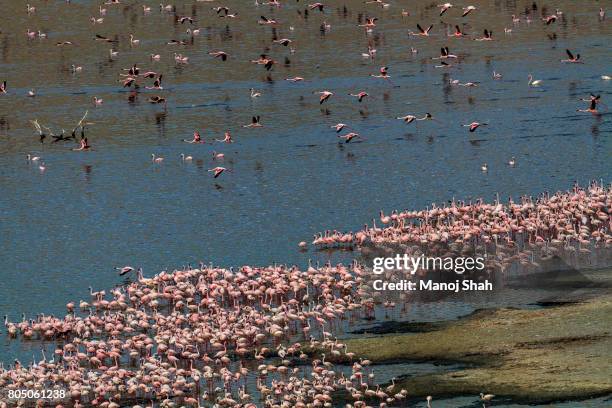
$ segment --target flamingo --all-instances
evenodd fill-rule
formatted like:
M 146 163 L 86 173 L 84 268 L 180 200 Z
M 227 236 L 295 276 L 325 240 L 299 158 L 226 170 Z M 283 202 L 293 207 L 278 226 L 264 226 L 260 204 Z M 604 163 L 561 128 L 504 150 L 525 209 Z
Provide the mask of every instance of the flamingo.
M 157 156 L 153 153 L 151 155 L 153 163 L 162 163 L 164 159 L 163 157 Z
M 119 275 L 122 276 L 131 272 L 135 270 L 132 266 L 124 266 L 122 267 L 115 267 L 115 270 L 119 271 Z
M 251 123 L 247 125 L 243 125 L 243 127 L 248 128 L 263 127 L 263 126 L 260 122 L 260 116 L 258 115 L 256 116 L 252 116 Z
M 561 62 L 574 63 L 582 63 L 582 61 L 580 61 L 580 54 L 576 54 L 576 56 L 574 56 L 572 52 L 568 49 L 566 49 L 566 52 L 568 56 L 568 59 L 562 59 Z
M 466 17 L 469 14 L 477 9 L 475 6 L 469 5 L 463 8 L 463 12 L 462 17 Z
M 458 25 L 455 25 L 455 31 L 453 34 L 449 34 L 448 37 L 454 37 L 458 38 L 466 36 L 466 34 L 464 34 Z
M 473 39 L 476 41 L 493 41 L 492 35 L 492 31 L 490 30 L 484 29 L 484 36 L 479 38 Z
M 284 39 L 274 40 L 273 43 L 275 43 L 280 44 L 286 47 L 287 46 L 293 42 L 292 40 L 286 38 L 282 38 Z
M 211 51 L 207 53 L 215 58 L 219 58 L 223 61 L 225 61 L 228 59 L 228 55 L 226 52 L 222 51 Z
M 345 143 L 348 143 L 355 138 L 360 138 L 362 137 L 358 134 L 353 132 L 351 132 L 345 135 L 339 135 L 336 137 L 344 139 Z
M 356 94 L 350 94 L 349 92 L 349 96 L 357 97 L 359 102 L 362 102 L 365 97 L 369 96 L 369 94 L 363 91 L 360 92 Z
M 429 113 L 427 113 L 421 118 L 417 118 L 416 116 L 412 115 L 401 116 L 396 118 L 397 119 L 402 120 L 406 123 L 408 124 L 414 122 L 414 121 L 433 120 L 433 116 Z
M 436 6 L 441 8 L 440 11 L 439 16 L 441 16 L 445 13 L 451 8 L 454 6 L 450 3 L 446 3 Z
M 348 127 L 349 126 L 343 123 L 339 123 L 335 125 L 330 126 L 336 131 L 336 133 L 342 132 L 341 131 L 346 127 Z
M 328 100 L 329 100 L 330 97 L 334 95 L 334 93 L 326 90 L 322 91 L 314 92 L 321 95 L 319 100 L 320 104 L 322 104 Z
M 417 29 L 420 31 L 417 33 L 410 32 L 410 35 L 421 36 L 428 37 L 430 36 L 430 32 L 433 27 L 433 24 L 431 25 L 426 29 L 423 29 L 417 22 Z
M 141 40 L 135 39 L 133 34 L 130 34 L 129 39 L 130 37 L 130 45 L 133 46 L 139 45 L 140 41 Z
M 542 81 L 540 80 L 533 80 L 533 77 L 530 73 L 528 76 L 528 85 L 533 87 L 537 87 L 541 85 L 542 83 Z
M 230 171 L 230 170 L 223 167 L 219 167 L 219 166 L 208 170 L 208 172 L 213 172 L 213 174 L 214 178 L 218 178 L 224 171 Z
M 489 402 L 496 396 L 493 394 L 486 394 L 480 393 L 480 400 L 484 402 Z
M 469 124 L 465 124 L 461 126 L 466 127 L 468 127 L 470 132 L 474 132 L 475 130 L 481 126 L 485 126 L 489 124 L 488 123 L 484 123 L 476 122 L 476 121 Z

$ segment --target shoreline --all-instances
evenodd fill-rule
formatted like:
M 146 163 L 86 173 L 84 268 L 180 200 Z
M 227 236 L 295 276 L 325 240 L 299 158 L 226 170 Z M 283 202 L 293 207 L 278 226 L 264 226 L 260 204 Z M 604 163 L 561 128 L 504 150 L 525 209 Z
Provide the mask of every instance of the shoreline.
M 441 324 L 424 332 L 375 336 L 344 341 L 357 358 L 366 358 L 376 365 L 401 362 L 426 362 L 438 364 L 463 364 L 463 368 L 442 373 L 405 378 L 397 382 L 397 386 L 410 390 L 411 397 L 423 398 L 428 395 L 438 398 L 477 395 L 481 392 L 496 394 L 498 400 L 508 399 L 517 403 L 546 403 L 594 398 L 612 393 L 612 361 L 607 351 L 612 347 L 612 338 L 606 324 L 612 309 L 612 294 L 608 293 L 582 302 L 531 310 L 509 309 L 508 308 L 480 310 L 456 321 Z

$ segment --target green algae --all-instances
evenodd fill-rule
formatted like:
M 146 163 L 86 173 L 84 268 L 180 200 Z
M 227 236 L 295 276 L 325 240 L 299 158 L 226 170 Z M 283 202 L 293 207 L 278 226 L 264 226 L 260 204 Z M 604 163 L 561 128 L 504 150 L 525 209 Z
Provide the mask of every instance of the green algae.
M 422 333 L 376 336 L 346 340 L 349 350 L 376 364 L 401 361 L 457 362 L 465 364 L 465 368 L 443 373 L 405 378 L 397 386 L 408 390 L 412 398 L 419 398 L 429 395 L 436 397 L 491 393 L 518 401 L 533 403 L 584 399 L 612 393 L 612 296 L 608 294 L 583 302 L 536 310 L 496 309 L 479 311 L 453 324 L 443 326 L 438 330 Z

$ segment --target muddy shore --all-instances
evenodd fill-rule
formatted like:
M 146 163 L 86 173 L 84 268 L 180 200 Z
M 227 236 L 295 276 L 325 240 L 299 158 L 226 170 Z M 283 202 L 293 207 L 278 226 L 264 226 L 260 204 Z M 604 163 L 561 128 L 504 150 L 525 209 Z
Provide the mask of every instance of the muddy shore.
M 348 349 L 360 357 L 369 359 L 375 364 L 403 361 L 452 362 L 463 364 L 464 368 L 442 373 L 405 378 L 398 382 L 398 388 L 406 388 L 414 399 L 426 396 L 443 397 L 463 395 L 477 395 L 481 392 L 496 394 L 500 400 L 506 398 L 516 402 L 533 403 L 585 399 L 612 393 L 612 339 L 610 332 L 612 325 L 612 292 L 577 303 L 570 303 L 534 310 L 499 309 L 478 311 L 452 324 L 445 324 L 426 332 L 365 337 L 347 340 Z

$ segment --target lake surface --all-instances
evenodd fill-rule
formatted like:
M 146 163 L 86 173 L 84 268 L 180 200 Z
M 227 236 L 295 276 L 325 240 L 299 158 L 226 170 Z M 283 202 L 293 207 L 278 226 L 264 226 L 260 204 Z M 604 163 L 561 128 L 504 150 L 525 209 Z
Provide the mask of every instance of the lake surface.
M 605 106 L 599 116 L 575 112 L 588 106 L 579 100 L 594 92 L 611 105 L 612 82 L 600 79 L 610 71 L 612 24 L 597 17 L 601 1 L 539 3 L 527 25 L 524 12 L 532 1 L 477 1 L 479 10 L 462 20 L 458 5 L 441 19 L 478 38 L 485 27 L 493 31 L 495 42 L 445 38 L 447 29 L 430 1 L 395 2 L 387 9 L 360 1 L 330 1 L 324 15 L 311 10 L 305 19 L 303 3 L 289 2 L 281 8 L 254 6 L 252 1 L 177 2 L 176 16 L 192 16 L 202 32 L 191 40 L 183 25 L 151 3 L 151 12 L 144 15 L 141 4 L 109 6 L 103 24 L 90 24 L 89 16 L 98 16 L 99 2 L 74 0 L 70 5 L 63 2 L 35 2 L 36 12 L 28 16 L 23 5 L 8 1 L 0 18 L 0 81 L 8 80 L 8 94 L 0 94 L 0 313 L 16 321 L 22 313 L 62 313 L 68 301 L 88 298 L 88 286 L 106 289 L 121 282 L 113 268 L 127 264 L 143 268 L 146 275 L 203 261 L 225 266 L 294 263 L 305 267 L 308 260 L 350 261 L 354 253 L 298 252 L 297 243 L 324 229 L 356 230 L 382 210 L 417 208 L 454 198 L 502 198 L 570 188 L 574 181 L 612 180 L 612 117 Z M 56 131 L 73 128 L 85 111 L 89 110 L 87 133 L 92 152 L 72 152 L 73 142 L 40 143 L 29 121 L 36 119 Z M 119 74 L 134 64 L 163 74 L 163 91 L 141 89 L 133 102 L 128 101 L 129 92 L 121 87 Z M 28 359 L 33 351 L 0 338 L 0 360 Z M 331 125 L 344 122 L 365 139 L 340 145 Z M 231 130 L 235 144 L 186 144 L 196 128 L 207 141 Z M 434 68 L 440 47 L 447 46 L 462 58 L 451 68 Z M 213 180 L 210 172 L 213 150 L 226 154 L 222 165 L 232 170 Z M 265 52 L 279 62 L 270 72 L 249 62 Z M 240 14 L 236 19 L 219 19 L 211 7 L 222 3 Z M 430 112 L 436 120 L 405 124 L 395 117 Z M 417 25 L 434 24 L 431 38 L 424 39 L 407 35 Z M 369 35 L 357 26 L 366 15 L 379 17 L 377 28 Z M 585 64 L 562 64 L 566 47 L 581 55 Z M 255 24 L 261 14 L 280 20 L 277 30 Z M 539 20 L 559 7 L 564 13 L 549 27 Z M 26 153 L 44 157 L 45 171 L 26 161 Z M 209 50 L 225 50 L 231 56 L 225 63 L 208 55 Z M 262 129 L 243 129 L 253 115 L 261 115 Z M 272 38 L 293 38 L 295 51 L 272 42 Z M 462 125 L 474 121 L 490 123 L 471 134 Z M 151 94 L 167 97 L 167 107 L 146 102 Z M 328 89 L 336 94 L 323 106 L 316 92 Z M 116 45 L 93 40 L 95 33 L 120 39 Z M 393 82 L 371 77 L 387 65 Z M 361 103 L 346 94 L 364 90 L 372 96 Z M 480 83 L 474 88 L 448 85 L 450 79 Z M 48 39 L 27 39 L 26 30 L 47 32 Z M 173 56 L 176 51 L 189 57 L 189 64 L 176 65 Z M 527 86 L 528 73 L 544 82 L 538 89 Z M 374 59 L 361 57 L 370 43 L 378 52 Z M 166 46 L 169 39 L 187 39 L 186 46 Z M 151 162 L 151 153 L 165 157 L 161 165 Z M 181 162 L 180 153 L 193 156 L 193 163 Z M 285 78 L 303 76 L 307 81 L 290 83 Z M 262 93 L 260 98 L 250 99 L 250 87 Z M 521 15 L 522 22 L 513 26 L 511 14 Z M 74 46 L 55 46 L 58 41 L 72 40 Z M 149 60 L 152 53 L 162 55 L 159 63 Z M 141 42 L 131 48 L 129 33 Z M 105 100 L 101 106 L 93 106 L 94 96 Z M 501 80 L 492 80 L 493 70 L 504 75 Z M 81 72 L 71 73 L 71 64 L 83 67 Z M 119 54 L 109 61 L 111 45 Z M 505 164 L 515 155 L 515 169 Z M 35 89 L 37 97 L 27 98 L 28 90 Z M 323 22 L 332 25 L 326 32 L 320 29 Z M 412 15 L 401 17 L 402 6 Z M 486 161 L 489 172 L 479 170 Z

